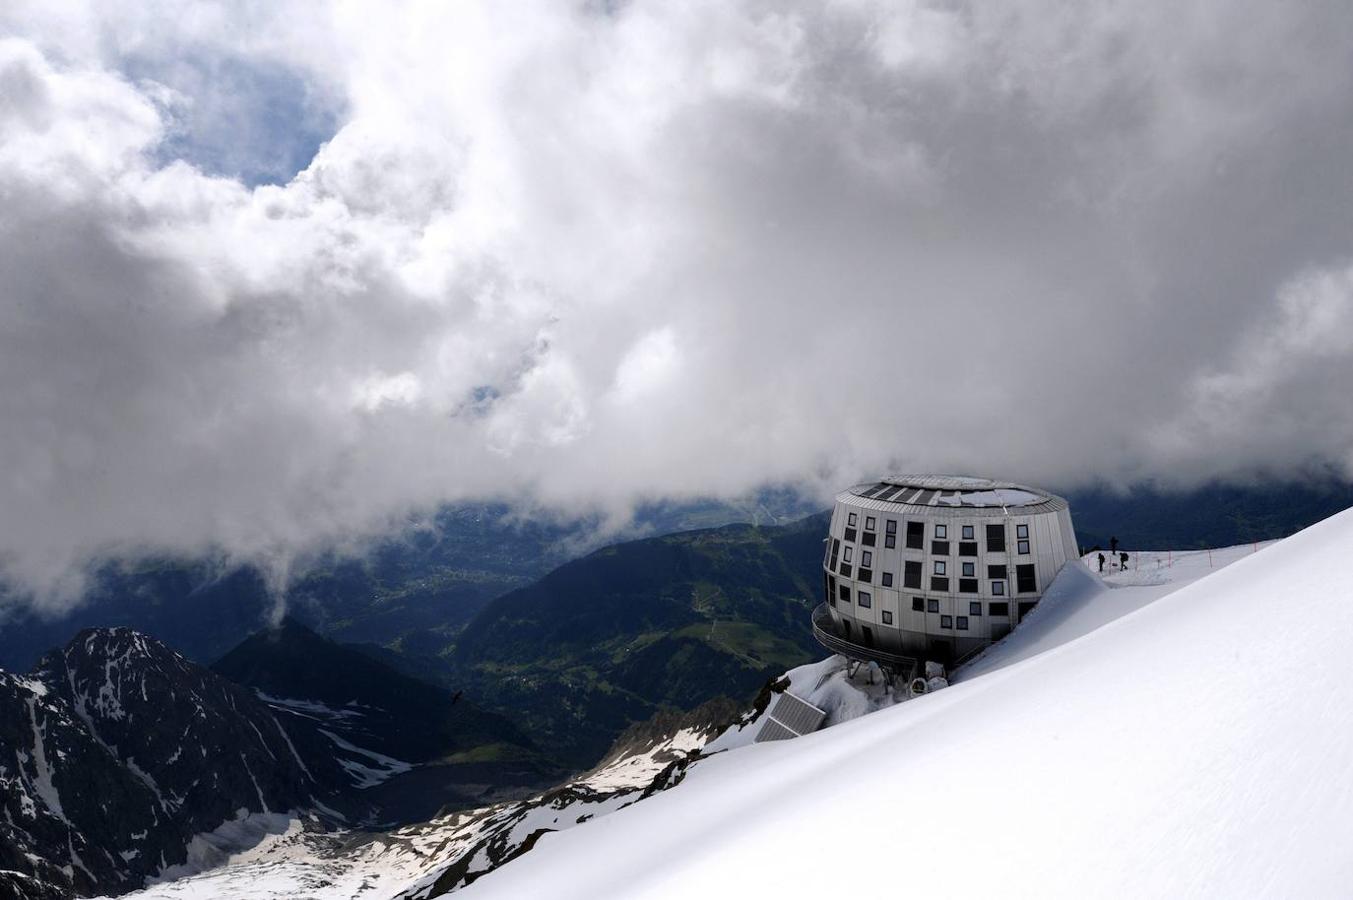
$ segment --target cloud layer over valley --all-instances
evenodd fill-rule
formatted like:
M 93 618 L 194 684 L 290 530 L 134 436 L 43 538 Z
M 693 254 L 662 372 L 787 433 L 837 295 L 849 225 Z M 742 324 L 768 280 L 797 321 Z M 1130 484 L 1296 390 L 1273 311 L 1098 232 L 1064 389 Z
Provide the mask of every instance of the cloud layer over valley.
M 1353 467 L 1353 8 L 1346 3 L 1130 2 L 992 4 L 905 2 L 478 2 L 398 5 L 157 2 L 139 5 L 17 1 L 0 8 L 0 552 L 7 574 L 57 603 L 84 561 L 103 554 L 216 550 L 264 561 L 382 528 L 408 511 L 485 496 L 572 512 L 620 513 L 646 498 L 737 494 L 782 481 L 822 493 L 887 469 L 972 471 L 1062 486 L 1097 478 L 1191 480 Z

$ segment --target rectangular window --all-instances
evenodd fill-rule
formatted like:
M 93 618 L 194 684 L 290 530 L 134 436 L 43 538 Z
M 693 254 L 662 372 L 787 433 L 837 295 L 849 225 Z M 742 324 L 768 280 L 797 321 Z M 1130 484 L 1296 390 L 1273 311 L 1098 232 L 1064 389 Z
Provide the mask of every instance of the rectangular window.
M 844 578 L 850 579 L 852 573 L 852 567 L 849 563 L 842 562 L 838 570 L 839 574 Z
M 857 514 L 853 512 L 848 513 L 847 525 L 852 527 L 856 526 L 858 521 Z
M 993 596 L 1005 596 L 1005 581 L 997 580 L 991 582 L 991 592 Z
M 856 580 L 867 584 L 872 583 L 872 570 L 862 567 L 858 570 Z
M 897 521 L 889 519 L 885 523 L 885 528 L 886 534 L 893 535 L 897 533 Z
M 932 555 L 949 555 L 949 541 L 944 541 L 936 540 L 932 542 L 931 551 Z
M 997 579 L 1003 579 L 1007 578 L 1007 566 L 1002 564 L 988 566 L 988 578 Z
M 824 593 L 828 602 L 834 605 L 835 601 L 835 585 L 833 577 L 824 573 Z
M 988 604 L 988 615 L 995 617 L 1009 617 L 1009 602 L 993 602 Z
M 917 561 L 905 561 L 904 566 L 904 587 L 911 588 L 920 588 L 922 580 L 921 562 Z
M 883 587 L 892 587 L 894 582 L 894 576 L 892 572 L 884 572 L 881 576 Z
M 975 539 L 975 530 L 973 525 L 963 525 L 961 528 L 961 538 L 966 541 L 971 541 Z
M 868 626 L 861 625 L 862 637 L 862 641 L 865 646 L 871 648 L 874 646 L 874 642 L 872 629 Z
M 969 614 L 974 617 L 980 617 L 981 615 L 982 606 L 980 602 L 969 602 Z
M 896 534 L 889 534 L 885 536 L 885 547 L 888 549 L 896 549 Z
M 830 568 L 835 569 L 837 563 L 840 546 L 840 539 L 833 539 L 832 544 Z
M 947 563 L 942 560 L 936 560 L 933 564 L 933 572 L 937 575 L 945 575 L 946 573 Z
M 849 603 L 850 601 L 850 588 L 845 585 L 839 585 L 839 597 L 842 602 Z
M 969 626 L 969 619 L 964 616 L 959 616 L 956 621 L 958 630 L 968 630 Z
M 857 604 L 862 608 L 872 608 L 872 595 L 868 592 L 860 591 L 857 596 Z
M 843 560 L 846 562 L 852 562 L 853 547 L 848 546 L 844 549 Z
M 948 577 L 932 576 L 930 590 L 937 592 L 948 592 L 949 588 L 949 582 Z
M 959 543 L 959 556 L 976 557 L 978 554 L 978 544 L 974 541 L 965 541 Z
M 1016 566 L 1017 591 L 1020 593 L 1033 593 L 1037 591 L 1035 567 L 1033 564 L 1021 564 Z
M 906 547 L 909 549 L 924 549 L 924 523 L 908 521 L 906 532 Z
M 931 613 L 939 613 L 939 601 L 936 599 L 927 600 L 927 611 Z
M 861 555 L 861 565 L 867 567 L 872 566 L 872 551 L 864 550 Z
M 971 562 L 962 562 L 961 567 L 961 574 L 965 577 L 975 577 L 975 563 Z
M 941 618 L 941 628 L 953 628 L 953 617 L 949 615 L 943 615 Z
M 876 535 L 872 532 L 865 532 L 861 537 L 861 543 L 866 546 L 876 546 Z
M 1020 555 L 1028 555 L 1030 552 L 1030 542 L 1027 540 L 1017 540 L 1017 550 Z
M 1028 524 L 1021 524 L 1016 526 L 1016 538 L 1027 539 L 1029 536 Z
M 893 615 L 891 611 L 883 610 L 881 613 L 881 620 L 884 625 L 893 625 Z
M 978 579 L 974 578 L 959 578 L 959 593 L 977 594 L 979 590 L 979 586 Z
M 865 531 L 872 531 L 876 530 L 876 518 L 871 516 L 866 517 L 865 526 Z
M 848 542 L 853 542 L 857 540 L 857 533 L 855 527 L 849 527 L 845 529 L 843 537 Z
M 934 526 L 934 538 L 943 539 L 947 538 L 947 526 L 943 524 L 938 524 Z
M 919 597 L 913 597 L 912 606 L 913 611 L 919 612 L 923 612 L 925 608 L 925 603 L 923 598 Z M 936 610 L 939 608 L 936 605 Z
M 986 548 L 988 552 L 1006 552 L 1005 529 L 1004 524 L 988 524 L 986 527 Z

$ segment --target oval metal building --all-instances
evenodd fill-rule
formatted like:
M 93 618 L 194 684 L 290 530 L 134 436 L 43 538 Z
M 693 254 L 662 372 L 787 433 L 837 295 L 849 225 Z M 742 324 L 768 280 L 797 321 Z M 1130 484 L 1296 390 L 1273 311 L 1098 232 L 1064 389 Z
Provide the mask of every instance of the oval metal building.
M 1006 635 L 1034 606 L 1065 563 L 1079 556 L 1067 502 L 1058 496 L 1027 486 L 979 478 L 926 475 L 899 475 L 855 486 L 837 495 L 826 543 L 823 580 L 824 601 L 814 613 L 814 634 L 825 647 L 854 659 L 875 661 L 900 673 L 919 660 L 932 660 L 950 665 Z

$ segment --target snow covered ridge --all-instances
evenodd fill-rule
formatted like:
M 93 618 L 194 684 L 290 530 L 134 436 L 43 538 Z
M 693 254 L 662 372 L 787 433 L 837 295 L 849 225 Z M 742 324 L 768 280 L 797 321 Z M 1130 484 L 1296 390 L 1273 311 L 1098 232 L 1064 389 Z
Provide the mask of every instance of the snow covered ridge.
M 349 898 L 355 896 L 423 900 L 459 890 L 532 849 L 542 836 L 592 821 L 629 806 L 679 782 L 701 748 L 724 730 L 737 709 L 725 701 L 714 701 L 690 713 L 665 715 L 629 731 L 618 741 L 616 751 L 595 770 L 535 798 L 451 814 L 424 824 L 381 833 L 333 832 L 308 819 L 293 819 L 285 833 L 269 835 L 254 847 L 234 853 L 226 866 L 128 895 L 137 900 L 177 900 L 181 898 Z
M 532 852 L 468 887 L 466 898 L 522 897 L 866 896 L 892 893 L 953 897 L 1343 897 L 1353 881 L 1353 702 L 1353 590 L 1346 586 L 1353 522 L 1350 510 L 1268 548 L 1244 547 L 1210 555 L 1140 560 L 1142 567 L 1102 579 L 1078 564 L 1011 638 L 956 674 L 952 687 L 794 740 L 757 745 L 703 759 L 677 788 L 571 833 L 544 836 Z M 787 855 L 808 852 L 804 864 L 787 864 Z

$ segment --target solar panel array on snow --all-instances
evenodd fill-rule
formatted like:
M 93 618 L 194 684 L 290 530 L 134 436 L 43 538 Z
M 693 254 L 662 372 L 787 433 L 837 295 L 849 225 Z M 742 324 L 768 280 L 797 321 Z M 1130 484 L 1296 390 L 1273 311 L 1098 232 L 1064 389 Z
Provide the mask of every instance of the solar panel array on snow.
M 755 742 L 790 739 L 816 731 L 827 714 L 823 711 L 786 691 L 778 695 L 766 719 L 756 737 Z

